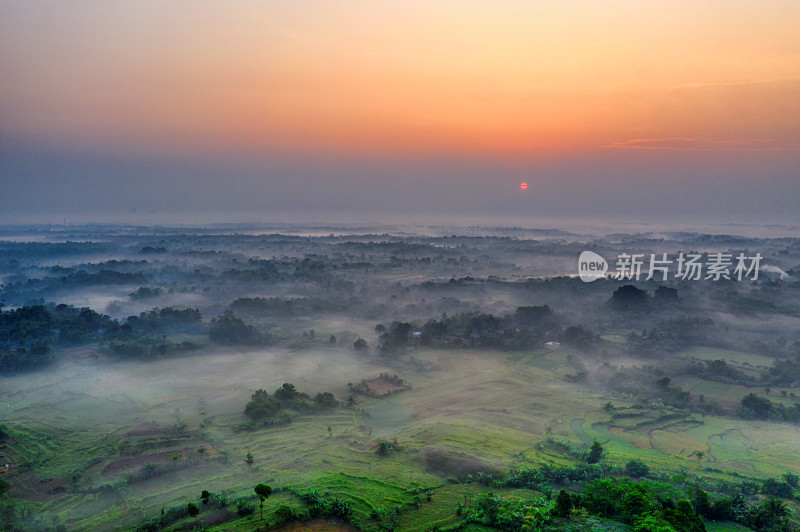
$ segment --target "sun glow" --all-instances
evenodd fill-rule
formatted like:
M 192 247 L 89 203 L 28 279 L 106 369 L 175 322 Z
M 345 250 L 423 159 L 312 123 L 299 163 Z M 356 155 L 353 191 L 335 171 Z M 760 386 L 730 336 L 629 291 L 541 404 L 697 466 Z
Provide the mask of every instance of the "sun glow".
M 4 73 L 2 107 L 7 129 L 39 137 L 68 136 L 78 142 L 144 146 L 153 150 L 184 147 L 259 150 L 532 154 L 591 150 L 635 139 L 705 138 L 713 142 L 784 139 L 797 132 L 797 103 L 800 81 L 800 34 L 795 31 L 799 8 L 792 2 L 777 2 L 768 9 L 753 1 L 735 5 L 681 1 L 665 4 L 618 1 L 612 6 L 583 1 L 566 6 L 556 2 L 460 2 L 456 5 L 420 2 L 390 5 L 353 0 L 337 6 L 286 3 L 268 7 L 237 3 L 234 9 L 211 4 L 189 11 L 183 5 L 142 2 L 122 13 L 95 5 L 90 17 L 59 3 L 47 15 L 8 8 L 15 31 L 4 32 L 1 62 Z

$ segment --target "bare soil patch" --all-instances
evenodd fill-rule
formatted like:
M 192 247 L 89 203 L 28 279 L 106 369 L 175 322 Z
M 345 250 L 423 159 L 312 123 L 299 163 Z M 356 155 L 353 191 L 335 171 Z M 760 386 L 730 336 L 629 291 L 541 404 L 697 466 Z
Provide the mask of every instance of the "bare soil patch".
M 205 444 L 194 448 L 185 447 L 181 449 L 171 450 L 167 450 L 155 453 L 142 454 L 131 456 L 123 456 L 112 461 L 105 466 L 102 471 L 103 475 L 115 476 L 123 472 L 136 470 L 145 464 L 152 463 L 163 465 L 175 462 L 185 462 L 191 459 L 197 459 L 200 455 L 196 452 L 201 446 L 207 450 L 203 453 L 206 456 L 214 456 L 219 454 L 218 450 L 210 444 Z
M 330 521 L 319 519 L 314 520 L 302 523 L 298 522 L 292 522 L 278 529 L 284 532 L 357 532 L 358 529 L 346 523 L 340 523 L 334 520 Z
M 164 435 L 168 432 L 157 424 L 152 422 L 143 422 L 129 432 L 124 434 L 124 437 L 138 437 L 147 436 Z
M 13 488 L 10 490 L 11 496 L 34 502 L 44 502 L 54 500 L 67 493 L 70 483 L 70 478 L 49 478 L 41 479 L 33 470 L 29 469 L 16 476 L 7 478 Z
M 405 381 L 396 375 L 390 375 L 387 373 L 382 373 L 379 377 L 368 380 L 364 379 L 356 385 L 347 384 L 351 392 L 364 395 L 375 398 L 382 398 L 403 391 L 410 390 L 411 386 Z
M 195 520 L 201 523 L 204 523 L 207 527 L 220 525 L 236 517 L 232 512 L 223 509 L 206 515 L 202 514 Z M 182 530 L 196 530 L 196 524 L 193 522 L 183 525 Z
M 386 395 L 398 392 L 404 390 L 404 387 L 398 385 L 388 381 L 388 380 L 383 378 L 374 379 L 367 382 L 367 386 L 378 396 Z

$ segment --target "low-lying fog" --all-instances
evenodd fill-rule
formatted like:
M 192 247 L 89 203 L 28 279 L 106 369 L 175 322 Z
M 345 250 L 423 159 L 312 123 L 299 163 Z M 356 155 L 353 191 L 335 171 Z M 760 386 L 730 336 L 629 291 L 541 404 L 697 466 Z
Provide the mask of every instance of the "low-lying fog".
M 245 420 L 242 411 L 253 392 L 260 387 L 271 392 L 288 381 L 310 395 L 327 391 L 341 397 L 348 383 L 384 370 L 384 366 L 374 365 L 351 353 L 332 349 L 297 352 L 274 348 L 213 351 L 153 361 L 148 363 L 98 360 L 96 350 L 89 348 L 73 349 L 73 356 L 52 367 L 35 372 L 0 377 L 0 394 L 3 420 L 30 425 L 42 424 L 49 429 L 90 429 L 114 423 L 117 431 L 124 432 L 143 421 L 169 425 L 175 424 L 174 409 L 179 407 L 181 420 L 194 428 L 202 421 L 197 406 L 199 400 L 205 400 L 207 415 L 201 417 L 228 416 Z M 44 404 L 54 410 L 52 417 L 41 419 L 32 418 L 28 415 L 29 407 L 41 408 Z M 67 418 L 55 411 L 68 412 Z
M 209 228 L 120 227 L 10 228 L 0 242 L 0 413 L 11 498 L 32 505 L 34 529 L 62 525 L 76 529 L 134 528 L 167 507 L 183 508 L 203 488 L 249 498 L 256 482 L 306 487 L 339 483 L 332 475 L 353 475 L 375 486 L 398 486 L 401 493 L 368 503 L 379 507 L 420 486 L 456 486 L 478 472 L 490 471 L 499 479 L 520 456 L 562 463 L 563 450 L 552 455 L 541 442 L 559 440 L 578 457 L 595 439 L 607 446 L 609 463 L 619 466 L 635 455 L 666 471 L 712 466 L 731 482 L 797 473 L 800 351 L 800 239 L 780 236 L 788 227 L 766 228 L 758 237 L 710 231 L 667 232 L 665 228 L 639 226 L 601 236 L 585 226 L 568 230 L 511 226 L 344 226 L 263 224 Z M 697 253 L 707 268 L 715 254 L 762 256 L 759 278 L 679 280 L 673 263 L 666 280 L 647 279 L 647 263 L 639 279 L 606 278 L 586 283 L 577 277 L 578 256 L 587 249 L 607 260 L 611 275 L 621 254 L 638 252 L 643 257 Z M 307 395 L 299 403 L 281 402 L 276 392 L 286 382 Z M 247 415 L 244 409 L 259 388 L 270 394 Z M 238 519 L 231 502 L 223 519 Z M 375 449 L 392 455 L 384 461 Z M 8 522 L 24 519 L 18 511 Z

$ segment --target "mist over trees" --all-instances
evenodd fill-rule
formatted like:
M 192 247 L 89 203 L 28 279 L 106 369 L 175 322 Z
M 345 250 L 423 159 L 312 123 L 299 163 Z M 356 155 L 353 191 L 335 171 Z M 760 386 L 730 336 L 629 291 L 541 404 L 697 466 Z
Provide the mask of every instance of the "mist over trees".
M 20 485 L 79 508 L 88 494 L 123 494 L 134 499 L 144 486 L 186 476 L 194 494 L 141 518 L 141 530 L 252 520 L 261 527 L 334 516 L 366 529 L 402 529 L 402 523 L 435 515 L 446 526 L 518 527 L 628 526 L 636 530 L 698 530 L 711 519 L 728 520 L 753 528 L 783 527 L 790 522 L 797 494 L 796 470 L 784 463 L 770 462 L 771 476 L 736 470 L 726 440 L 735 437 L 752 443 L 759 431 L 779 439 L 800 425 L 797 395 L 800 340 L 794 329 L 800 306 L 798 283 L 766 274 L 757 282 L 597 280 L 587 284 L 575 276 L 574 259 L 584 248 L 596 249 L 605 256 L 634 247 L 759 247 L 792 273 L 800 262 L 800 249 L 793 240 L 729 239 L 679 233 L 666 240 L 634 235 L 584 241 L 586 237 L 498 228 L 496 235 L 335 233 L 320 227 L 311 236 L 264 231 L 154 229 L 146 231 L 103 228 L 104 243 L 93 243 L 87 228 L 82 242 L 13 244 L 1 242 L 0 377 L 32 383 L 56 375 L 70 386 L 50 386 L 3 399 L 10 419 L 2 428 L 12 482 L 0 498 L 25 497 Z M 81 427 L 74 414 L 84 403 L 94 405 L 81 416 L 108 415 L 105 427 L 52 437 L 62 419 Z M 274 485 L 273 495 L 261 502 L 255 492 L 212 492 L 208 478 L 237 487 L 242 476 Z M 744 442 L 736 451 L 760 467 L 775 458 Z M 114 395 L 95 403 L 96 390 L 113 390 Z M 14 506 L 9 522 L 22 522 L 20 506 Z M 124 390 L 131 378 L 137 387 L 159 391 Z M 416 485 L 392 475 L 405 470 Z M 198 482 L 208 496 L 196 499 Z M 164 493 L 184 493 L 178 484 Z M 296 488 L 295 477 L 310 487 Z

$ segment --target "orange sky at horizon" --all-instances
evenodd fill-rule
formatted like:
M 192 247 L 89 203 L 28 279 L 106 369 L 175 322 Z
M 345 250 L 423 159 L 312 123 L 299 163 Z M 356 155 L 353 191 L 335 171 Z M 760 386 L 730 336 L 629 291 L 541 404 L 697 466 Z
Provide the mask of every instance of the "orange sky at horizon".
M 468 153 L 507 156 L 532 156 L 629 149 L 794 151 L 800 143 L 800 3 L 740 1 L 478 2 L 251 2 L 142 2 L 119 4 L 87 0 L 67 3 L 51 1 L 7 4 L 0 15 L 0 70 L 10 73 L 0 81 L 0 130 L 7 135 L 87 146 L 162 151 L 393 153 Z

